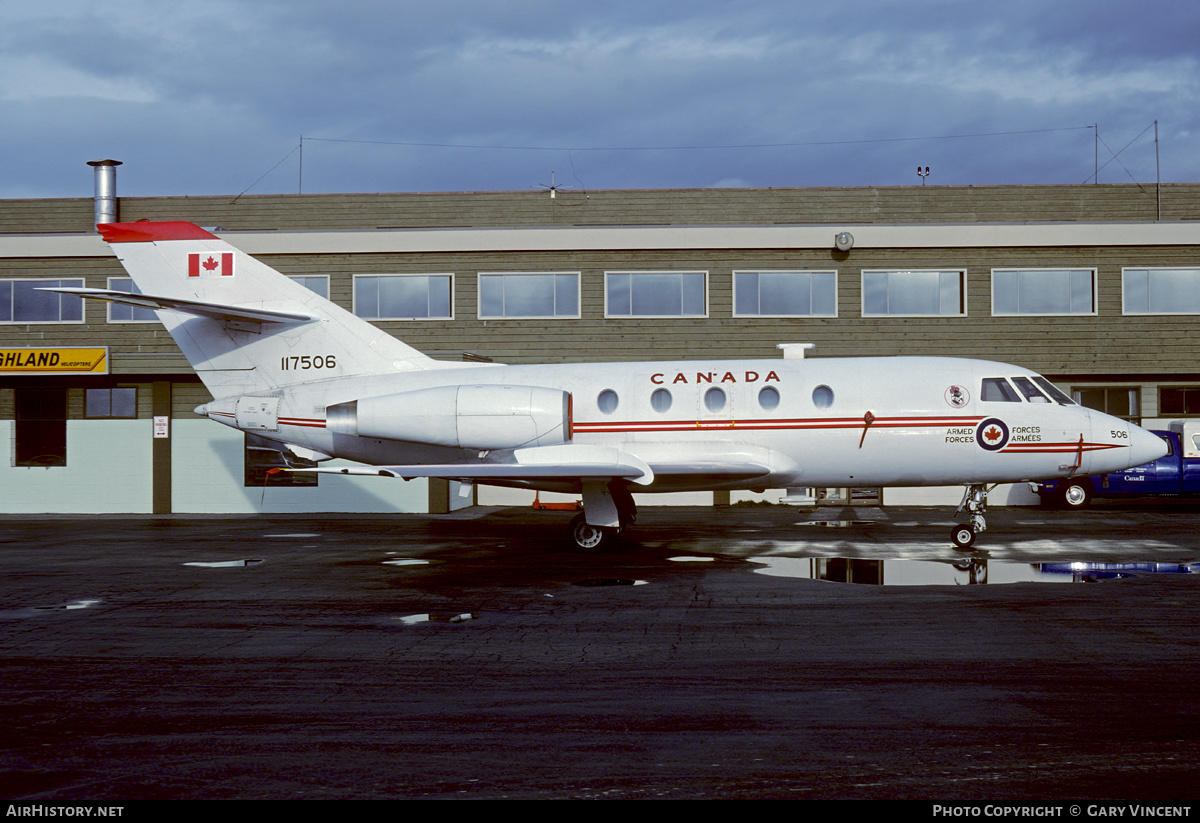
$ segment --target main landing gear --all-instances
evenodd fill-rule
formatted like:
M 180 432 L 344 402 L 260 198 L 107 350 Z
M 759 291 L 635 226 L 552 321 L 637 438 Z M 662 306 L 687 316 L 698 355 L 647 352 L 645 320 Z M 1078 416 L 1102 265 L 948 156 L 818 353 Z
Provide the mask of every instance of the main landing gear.
M 986 530 L 986 520 L 983 514 L 986 508 L 987 495 L 990 490 L 994 489 L 995 485 L 989 487 L 985 484 L 971 484 L 966 487 L 962 502 L 956 511 L 956 515 L 966 512 L 968 523 L 955 525 L 951 532 L 951 540 L 958 549 L 966 549 L 973 545 L 978 534 Z
M 610 547 L 626 528 L 636 520 L 636 505 L 624 482 L 615 480 L 606 484 L 583 482 L 583 501 L 584 511 L 571 520 L 569 528 L 570 537 L 577 549 L 586 552 L 598 552 Z

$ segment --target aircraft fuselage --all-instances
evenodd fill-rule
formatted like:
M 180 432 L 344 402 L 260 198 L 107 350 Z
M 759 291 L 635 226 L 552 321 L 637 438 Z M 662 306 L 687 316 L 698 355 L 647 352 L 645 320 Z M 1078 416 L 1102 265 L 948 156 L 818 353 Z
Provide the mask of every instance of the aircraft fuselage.
M 375 465 L 491 462 L 522 446 L 568 443 L 610 446 L 641 458 L 654 470 L 654 481 L 636 491 L 675 491 L 693 488 L 776 488 L 802 486 L 906 486 L 1012 482 L 1114 471 L 1156 458 L 1162 442 L 1128 422 L 1038 393 L 1023 397 L 1018 378 L 1028 383 L 1039 376 L 1012 365 L 960 358 L 895 357 L 693 361 L 461 367 L 317 381 L 251 395 L 256 398 L 278 398 L 278 407 L 254 418 L 238 413 L 238 398 L 223 398 L 203 408 L 212 419 L 317 452 Z M 442 420 L 456 417 L 453 410 L 437 407 L 444 393 L 465 385 L 476 387 L 501 411 L 486 419 L 463 422 L 470 412 L 459 409 L 459 429 L 475 426 L 473 439 L 428 435 L 405 422 L 426 415 Z M 359 425 L 370 402 L 376 429 L 350 434 L 333 422 L 329 408 L 357 402 Z M 513 388 L 542 390 L 545 402 L 533 408 L 493 403 L 490 394 Z M 523 441 L 524 433 L 489 435 L 492 425 L 503 431 L 512 422 L 496 415 L 538 417 L 529 431 L 537 441 Z M 576 491 L 578 482 L 546 480 L 503 484 Z M 1010 387 L 1008 399 L 984 399 L 983 382 L 1000 380 Z M 559 412 L 554 393 L 569 395 L 568 409 Z

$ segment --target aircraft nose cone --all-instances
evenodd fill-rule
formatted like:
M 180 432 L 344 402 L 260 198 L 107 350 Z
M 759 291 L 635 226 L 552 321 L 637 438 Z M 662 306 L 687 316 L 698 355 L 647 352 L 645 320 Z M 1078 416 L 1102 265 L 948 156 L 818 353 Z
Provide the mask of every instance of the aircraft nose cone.
M 1167 443 L 1158 436 L 1133 424 L 1129 424 L 1130 456 L 1130 466 L 1136 466 L 1154 461 L 1166 455 L 1168 451 Z

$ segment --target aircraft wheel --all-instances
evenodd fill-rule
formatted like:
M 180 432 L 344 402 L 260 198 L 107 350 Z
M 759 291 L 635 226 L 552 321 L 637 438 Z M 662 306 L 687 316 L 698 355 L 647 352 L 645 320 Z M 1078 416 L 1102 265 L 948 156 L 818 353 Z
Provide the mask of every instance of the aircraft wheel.
M 951 539 L 955 546 L 961 549 L 969 548 L 974 542 L 977 535 L 975 530 L 969 525 L 960 525 L 955 526 L 952 530 L 951 535 Z
M 616 530 L 587 524 L 584 514 L 580 513 L 573 518 L 569 527 L 572 540 L 577 548 L 585 552 L 597 552 L 607 547 L 615 537 Z
M 1084 509 L 1089 505 L 1092 495 L 1092 489 L 1090 483 L 1085 480 L 1068 480 L 1063 482 L 1060 492 L 1060 501 L 1064 509 L 1077 510 Z

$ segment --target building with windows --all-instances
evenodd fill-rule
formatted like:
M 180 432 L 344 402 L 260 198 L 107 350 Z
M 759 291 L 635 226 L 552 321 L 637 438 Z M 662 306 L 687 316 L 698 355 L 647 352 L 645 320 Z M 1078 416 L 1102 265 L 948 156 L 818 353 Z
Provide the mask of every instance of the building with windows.
M 806 357 L 914 354 L 976 357 L 1015 363 L 1041 372 L 1081 403 L 1148 425 L 1200 413 L 1200 368 L 1193 336 L 1200 318 L 1200 184 L 1145 189 L 1134 185 L 558 192 L 554 199 L 541 192 L 125 198 L 114 202 L 121 222 L 175 219 L 193 221 L 426 353 L 442 359 L 481 358 L 510 363 L 781 357 L 778 344 L 811 344 Z M 152 312 L 38 291 L 43 286 L 134 287 L 93 226 L 98 203 L 81 199 L 0 200 L 0 429 L 0 508 L 10 512 L 426 511 L 453 508 L 475 498 L 452 484 L 288 475 L 287 486 L 264 488 L 264 470 L 279 459 L 269 445 L 198 417 L 191 410 L 210 398 Z M 960 489 L 940 495 L 888 489 L 884 500 L 957 502 Z M 511 492 L 488 492 L 479 502 L 511 500 Z

